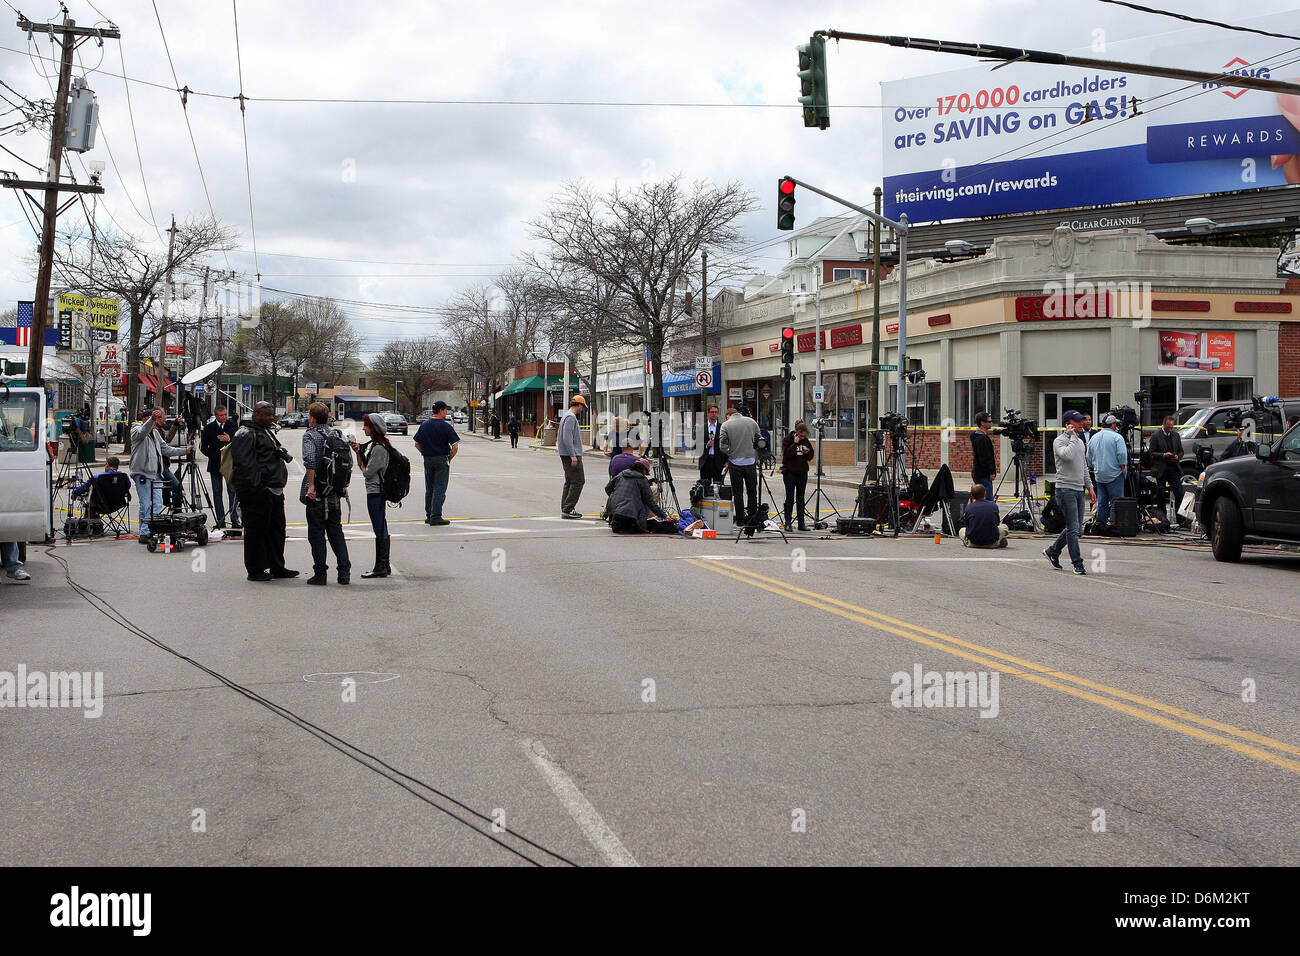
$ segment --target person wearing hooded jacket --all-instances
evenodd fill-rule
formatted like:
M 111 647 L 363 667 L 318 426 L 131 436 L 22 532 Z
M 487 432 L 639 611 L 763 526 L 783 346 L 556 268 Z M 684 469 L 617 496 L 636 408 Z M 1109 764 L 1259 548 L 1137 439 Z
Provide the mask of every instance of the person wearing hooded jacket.
M 652 533 L 674 534 L 677 530 L 676 525 L 656 502 L 648 478 L 650 467 L 648 460 L 642 458 L 610 479 L 605 488 L 609 500 L 607 508 L 611 528 L 614 532 L 623 534 Z
M 383 493 L 383 478 L 389 462 L 389 450 L 392 446 L 387 437 L 382 415 L 378 413 L 368 413 L 363 420 L 363 431 L 370 441 L 360 447 L 354 439 L 351 444 L 364 475 L 368 511 L 376 541 L 376 558 L 373 570 L 361 573 L 363 579 L 386 577 L 391 573 L 390 558 L 391 539 L 389 535 L 386 518 L 386 503 Z

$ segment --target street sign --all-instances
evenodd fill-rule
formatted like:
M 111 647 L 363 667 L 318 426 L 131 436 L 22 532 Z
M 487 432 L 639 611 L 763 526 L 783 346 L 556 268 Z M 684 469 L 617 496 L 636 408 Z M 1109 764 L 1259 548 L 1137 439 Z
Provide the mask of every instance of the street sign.
M 190 387 L 190 390 L 196 395 L 204 395 L 206 386 L 205 384 L 200 382 Z
M 812 391 L 812 399 L 814 403 L 823 403 L 825 400 L 826 386 L 813 386 Z
M 109 378 L 120 378 L 122 374 L 122 368 L 119 363 L 111 362 L 102 362 L 99 368 L 100 377 Z
M 711 387 L 713 382 L 713 377 L 711 368 L 709 369 L 697 371 L 695 378 L 696 385 L 703 389 Z
M 694 367 L 696 371 L 711 371 L 714 363 L 712 356 L 696 356 L 694 360 Z
M 173 345 L 169 344 L 166 348 L 166 355 L 184 355 L 184 347 L 181 345 Z
M 881 364 L 879 365 L 872 365 L 868 366 L 868 370 L 887 372 L 894 372 L 899 370 L 897 364 Z

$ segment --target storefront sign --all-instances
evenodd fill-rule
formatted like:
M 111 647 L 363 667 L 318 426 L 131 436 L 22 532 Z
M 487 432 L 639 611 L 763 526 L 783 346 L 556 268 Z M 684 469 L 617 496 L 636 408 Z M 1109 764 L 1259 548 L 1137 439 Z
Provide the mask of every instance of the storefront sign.
M 742 400 L 742 388 L 737 386 L 728 387 L 728 400 Z
M 808 332 L 797 335 L 796 340 L 797 351 L 801 353 L 804 352 L 815 351 L 816 347 L 816 332 Z M 822 336 L 822 347 L 826 348 L 826 333 L 823 329 Z M 779 347 L 774 345 L 772 351 L 776 351 Z
M 862 325 L 858 324 L 834 328 L 830 332 L 830 345 L 831 349 L 862 344 L 863 340 Z
M 71 338 L 71 318 L 73 313 L 87 313 L 89 321 L 89 335 L 92 340 L 100 343 L 117 342 L 119 303 L 117 299 L 91 297 L 76 293 L 59 292 L 54 300 L 54 309 L 58 316 L 57 325 L 60 331 L 60 348 L 74 348 Z
M 899 323 L 895 322 L 893 323 L 886 323 L 885 330 L 886 334 L 896 334 L 899 329 Z
M 1162 370 L 1187 371 L 1229 372 L 1235 371 L 1235 332 L 1193 332 L 1159 331 L 1159 345 L 1158 368 Z
M 951 323 L 951 314 L 941 314 L 928 317 L 928 325 L 931 327 L 936 327 L 946 325 Z
M 754 347 L 743 347 L 741 351 L 742 356 L 752 356 L 754 353 Z
M 1235 312 L 1243 313 L 1289 314 L 1292 310 L 1292 302 L 1270 302 L 1236 301 L 1235 306 Z
M 1017 297 L 1015 301 L 1015 313 L 1017 322 L 1061 319 L 1076 319 L 1105 318 L 1111 316 L 1109 293 L 1080 293 L 1071 296 L 1061 295 L 1044 295 Z
M 1211 307 L 1210 300 L 1182 300 L 1154 299 L 1151 306 L 1153 311 L 1200 312 L 1209 312 Z
M 600 373 L 597 377 L 597 392 L 628 390 L 643 388 L 645 371 L 639 367 Z
M 184 355 L 184 347 L 181 345 L 172 345 L 170 344 L 166 346 L 166 354 L 171 355 Z

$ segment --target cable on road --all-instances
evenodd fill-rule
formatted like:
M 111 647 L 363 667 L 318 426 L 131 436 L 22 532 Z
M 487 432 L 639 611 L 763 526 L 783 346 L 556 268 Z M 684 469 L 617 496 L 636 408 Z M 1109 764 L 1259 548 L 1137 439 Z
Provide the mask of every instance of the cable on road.
M 96 610 L 129 632 L 182 661 L 188 663 L 227 687 L 309 733 L 339 752 L 386 779 L 480 835 L 535 866 L 544 866 L 544 863 L 493 834 L 485 831 L 470 820 L 417 791 L 411 783 L 424 788 L 468 814 L 488 824 L 495 824 L 494 820 L 428 783 L 397 769 L 379 757 L 315 724 L 282 705 L 276 703 L 177 650 L 133 623 L 97 592 L 77 583 L 72 577 L 69 565 L 52 546 L 43 550 L 63 568 L 68 586 Z M 520 834 L 507 829 L 502 832 L 561 863 L 577 867 L 576 862 Z

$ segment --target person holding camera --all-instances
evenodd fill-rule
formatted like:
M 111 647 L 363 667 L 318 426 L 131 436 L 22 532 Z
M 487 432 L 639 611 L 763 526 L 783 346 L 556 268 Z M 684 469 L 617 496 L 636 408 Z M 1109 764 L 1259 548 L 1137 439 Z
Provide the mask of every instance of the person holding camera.
M 1086 509 L 1085 501 L 1095 502 L 1096 498 L 1085 455 L 1085 444 L 1080 434 L 1084 417 L 1081 413 L 1070 409 L 1063 416 L 1064 429 L 1053 442 L 1056 470 L 1055 502 L 1066 520 L 1066 526 L 1054 543 L 1042 551 L 1054 568 L 1061 569 L 1059 558 L 1062 551 L 1067 546 L 1075 575 L 1085 575 L 1086 571 L 1080 551 L 1079 537 Z
M 784 506 L 784 523 L 786 530 L 791 530 L 792 505 L 797 508 L 798 531 L 808 531 L 805 521 L 805 499 L 810 461 L 814 454 L 807 424 L 801 420 L 796 422 L 793 431 L 784 439 L 782 453 L 782 475 L 786 490 Z
M 1112 414 L 1106 414 L 1102 420 L 1103 428 L 1087 444 L 1085 458 L 1094 478 L 1097 501 L 1095 527 L 1099 530 L 1110 523 L 1111 501 L 1124 496 L 1128 459 L 1128 446 L 1120 432 L 1121 420 Z
M 993 420 L 989 411 L 979 411 L 975 417 L 976 430 L 969 435 L 973 455 L 971 476 L 973 483 L 984 487 L 987 501 L 994 501 L 994 483 L 997 468 L 994 448 L 990 433 L 993 426 Z
M 1180 463 L 1184 453 L 1181 437 L 1175 429 L 1175 417 L 1165 416 L 1161 430 L 1154 434 L 1148 444 L 1152 461 L 1152 471 L 1157 483 L 1158 504 L 1162 511 L 1166 509 L 1169 497 L 1169 489 L 1172 489 L 1174 508 L 1176 513 L 1182 499 L 1182 475 Z
M 275 438 L 275 408 L 270 402 L 260 401 L 255 404 L 251 421 L 239 428 L 231 442 L 234 479 L 244 519 L 243 555 L 249 582 L 298 577 L 299 571 L 286 568 L 284 557 L 286 530 L 284 495 L 288 474 L 286 464 L 292 457 Z
M 737 524 L 755 524 L 759 519 L 757 497 L 757 460 L 759 431 L 757 423 L 749 415 L 747 407 L 742 404 L 735 409 L 737 413 L 726 420 L 719 431 L 718 448 L 727 458 L 733 492 L 733 514 Z
M 173 446 L 162 440 L 161 431 L 165 427 L 166 415 L 162 407 L 142 412 L 142 420 L 132 428 L 129 470 L 137 492 L 139 522 L 138 527 L 138 540 L 145 544 L 150 536 L 149 519 L 162 510 L 162 481 L 171 477 L 166 468 L 166 458 L 191 453 L 194 446 Z
M 1251 455 L 1255 453 L 1257 446 L 1254 442 L 1247 440 L 1245 436 L 1246 432 L 1244 426 L 1237 428 L 1235 437 L 1226 448 L 1219 461 L 1225 461 L 1233 458 Z

